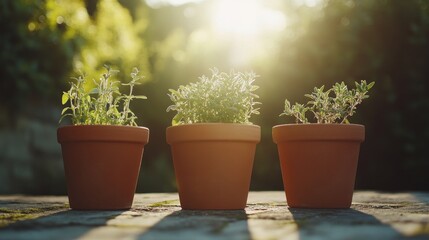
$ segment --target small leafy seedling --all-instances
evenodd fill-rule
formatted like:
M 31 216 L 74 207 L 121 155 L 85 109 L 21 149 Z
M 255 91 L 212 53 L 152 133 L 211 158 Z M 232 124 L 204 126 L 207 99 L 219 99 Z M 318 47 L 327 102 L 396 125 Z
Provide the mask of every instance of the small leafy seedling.
M 117 73 L 117 70 L 112 70 L 109 66 L 105 66 L 106 72 L 100 77 L 99 81 L 94 81 L 96 87 L 89 92 L 85 90 L 86 78 L 82 75 L 77 78 L 73 78 L 76 82 L 70 82 L 71 86 L 67 92 L 63 92 L 62 101 L 63 106 L 68 103 L 70 105 L 62 110 L 60 122 L 66 117 L 70 117 L 73 125 L 124 125 L 137 126 L 135 120 L 138 118 L 130 108 L 130 102 L 135 99 L 146 99 L 146 97 L 141 95 L 137 96 L 133 95 L 133 87 L 141 83 L 137 82 L 142 78 L 139 74 L 139 70 L 135 67 L 131 74 L 131 78 L 130 82 L 121 85 L 129 86 L 129 94 L 121 94 L 118 86 L 120 82 L 111 80 L 113 74 Z
M 255 101 L 258 96 L 254 92 L 258 87 L 253 84 L 257 76 L 255 73 L 251 72 L 244 73 L 232 71 L 230 73 L 220 72 L 216 69 L 211 69 L 212 77 L 201 76 L 197 82 L 182 86 L 177 90 L 170 89 L 170 94 L 168 94 L 174 104 L 168 107 L 166 111 L 176 111 L 177 113 L 173 119 L 172 125 L 198 123 L 211 123 L 215 122 L 226 123 L 235 123 L 252 124 L 249 120 L 252 114 L 259 114 L 258 109 L 254 106 L 261 103 Z
M 306 104 L 295 103 L 293 106 L 286 98 L 284 112 L 279 116 L 291 116 L 295 118 L 297 123 L 307 123 L 309 122 L 305 114 L 309 111 L 313 113 L 317 123 L 349 123 L 348 118 L 354 115 L 357 106 L 365 99 L 369 97 L 367 94 L 370 89 L 374 86 L 375 82 L 367 84 L 365 80 L 363 80 L 359 83 L 355 81 L 355 89 L 348 89 L 347 85 L 343 82 L 334 84 L 333 88 L 324 91 L 324 86 L 319 88 L 315 87 L 313 93 L 304 95 L 311 100 Z

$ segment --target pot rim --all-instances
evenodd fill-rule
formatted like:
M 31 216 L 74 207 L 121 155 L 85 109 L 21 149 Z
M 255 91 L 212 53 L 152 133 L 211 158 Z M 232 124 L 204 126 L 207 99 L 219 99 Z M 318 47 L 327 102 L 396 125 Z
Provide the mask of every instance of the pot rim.
M 272 128 L 272 135 L 274 143 L 279 143 L 287 141 L 354 141 L 363 142 L 365 138 L 365 126 L 360 124 L 345 124 L 335 123 L 329 124 L 321 123 L 306 123 L 304 124 L 285 124 L 277 125 Z
M 259 143 L 261 136 L 261 130 L 260 126 L 252 124 L 228 123 L 197 123 L 193 124 L 183 124 L 172 126 L 167 127 L 166 132 L 166 140 L 169 145 L 180 142 L 205 141 L 239 141 L 252 142 Z
M 125 142 L 140 143 L 147 144 L 149 140 L 149 129 L 145 127 L 137 126 L 108 125 L 107 125 L 69 125 L 65 126 L 62 126 L 57 129 L 57 140 L 59 143 L 74 142 Z

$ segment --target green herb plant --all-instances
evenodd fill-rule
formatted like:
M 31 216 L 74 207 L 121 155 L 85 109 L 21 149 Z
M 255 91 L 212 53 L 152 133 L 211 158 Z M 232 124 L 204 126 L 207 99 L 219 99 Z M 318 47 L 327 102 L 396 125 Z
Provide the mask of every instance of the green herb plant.
M 82 75 L 70 82 L 71 86 L 67 92 L 63 92 L 62 101 L 63 106 L 68 103 L 70 105 L 62 110 L 60 122 L 66 117 L 70 117 L 73 125 L 122 125 L 137 126 L 136 121 L 137 117 L 130 108 L 130 102 L 135 99 L 146 99 L 146 97 L 141 95 L 137 96 L 133 95 L 133 87 L 141 83 L 137 82 L 143 77 L 139 75 L 139 70 L 135 67 L 131 74 L 131 78 L 130 82 L 123 84 L 129 87 L 129 94 L 121 94 L 119 90 L 120 82 L 111 80 L 113 75 L 119 71 L 113 70 L 108 66 L 105 66 L 106 70 L 102 75 L 98 81 L 94 81 L 96 87 L 89 92 L 85 90 L 86 78 Z
M 279 116 L 291 116 L 295 118 L 297 123 L 309 123 L 306 114 L 308 111 L 312 112 L 318 123 L 349 123 L 348 118 L 354 115 L 357 106 L 362 103 L 363 100 L 369 97 L 367 94 L 370 89 L 374 86 L 375 82 L 367 84 L 365 80 L 363 80 L 359 83 L 355 81 L 355 89 L 348 89 L 347 85 L 343 82 L 334 84 L 332 88 L 324 91 L 324 86 L 319 88 L 315 87 L 313 93 L 304 95 L 311 100 L 306 104 L 295 103 L 293 106 L 286 98 L 284 112 Z
M 215 122 L 228 123 L 233 123 L 252 124 L 249 120 L 252 114 L 259 114 L 258 109 L 254 106 L 261 103 L 254 101 L 259 97 L 253 92 L 259 88 L 253 84 L 257 76 L 255 73 L 251 72 L 244 73 L 232 71 L 229 74 L 215 69 L 211 69 L 212 77 L 201 76 L 198 81 L 184 86 L 180 86 L 177 90 L 170 89 L 170 94 L 168 94 L 174 104 L 168 107 L 167 111 L 175 111 L 178 113 L 173 117 L 172 125 L 199 123 L 211 123 Z

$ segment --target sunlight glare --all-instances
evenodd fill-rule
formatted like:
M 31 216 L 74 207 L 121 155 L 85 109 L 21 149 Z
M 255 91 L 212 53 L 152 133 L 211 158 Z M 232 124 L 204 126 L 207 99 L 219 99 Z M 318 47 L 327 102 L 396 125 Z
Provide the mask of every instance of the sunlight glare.
M 253 36 L 268 31 L 282 31 L 286 25 L 286 18 L 282 12 L 264 7 L 261 3 L 261 1 L 251 0 L 235 0 L 233 1 L 221 0 L 216 2 L 217 3 L 212 13 L 212 21 L 214 30 L 218 33 L 225 34 L 230 34 L 246 36 Z
M 321 1 L 319 0 L 305 0 L 305 5 L 309 7 L 314 7 L 320 4 Z
M 294 5 L 300 6 L 304 6 L 312 8 L 314 7 L 321 6 L 323 2 L 323 0 L 293 0 Z

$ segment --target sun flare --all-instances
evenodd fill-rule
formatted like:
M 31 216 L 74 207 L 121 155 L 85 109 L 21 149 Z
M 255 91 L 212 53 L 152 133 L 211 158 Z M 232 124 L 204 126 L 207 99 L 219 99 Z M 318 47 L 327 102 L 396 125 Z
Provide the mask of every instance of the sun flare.
M 282 31 L 286 25 L 286 17 L 279 11 L 265 7 L 262 3 L 262 1 L 252 0 L 235 0 L 233 1 L 221 0 L 216 2 L 212 12 L 212 23 L 214 31 L 221 34 L 246 36 L 247 37 L 257 35 L 267 31 Z

